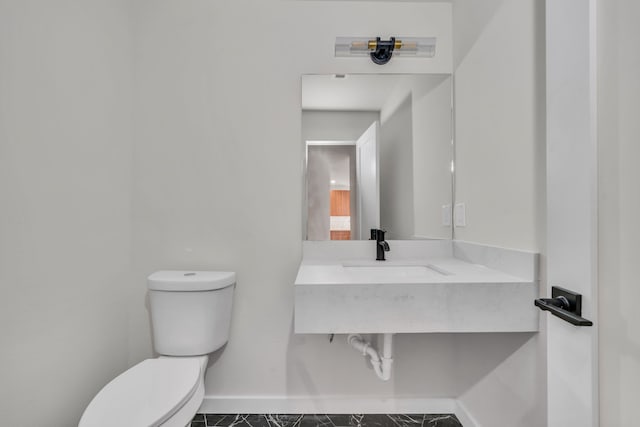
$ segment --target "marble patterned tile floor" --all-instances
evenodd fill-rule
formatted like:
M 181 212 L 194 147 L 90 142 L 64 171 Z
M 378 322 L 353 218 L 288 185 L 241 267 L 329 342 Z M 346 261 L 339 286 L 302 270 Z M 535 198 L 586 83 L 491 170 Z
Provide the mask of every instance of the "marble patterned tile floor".
M 463 427 L 455 414 L 326 414 L 201 414 L 197 414 L 191 422 L 191 427 L 319 427 Z

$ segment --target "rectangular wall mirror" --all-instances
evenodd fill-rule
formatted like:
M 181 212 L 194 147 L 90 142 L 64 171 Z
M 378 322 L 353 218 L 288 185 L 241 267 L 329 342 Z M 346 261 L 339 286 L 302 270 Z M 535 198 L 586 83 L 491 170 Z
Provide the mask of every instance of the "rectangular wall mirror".
M 308 240 L 369 240 L 371 228 L 381 228 L 387 231 L 386 239 L 452 239 L 451 217 L 453 194 L 452 77 L 446 74 L 349 74 L 345 75 L 302 75 L 302 142 L 305 147 L 305 190 L 303 212 L 303 235 Z

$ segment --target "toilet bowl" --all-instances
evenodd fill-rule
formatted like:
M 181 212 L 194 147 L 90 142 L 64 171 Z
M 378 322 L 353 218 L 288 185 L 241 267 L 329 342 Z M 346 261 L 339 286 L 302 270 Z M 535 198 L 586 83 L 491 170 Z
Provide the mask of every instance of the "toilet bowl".
M 187 427 L 201 404 L 204 396 L 204 377 L 208 360 L 208 354 L 222 347 L 228 340 L 233 291 L 235 284 L 235 273 L 227 272 L 160 271 L 148 277 L 151 314 L 155 350 L 161 355 L 157 358 L 144 360 L 118 376 L 106 385 L 94 398 L 85 410 L 78 427 L 150 427 Z
M 188 425 L 201 404 L 204 393 L 203 382 L 208 356 L 190 358 L 166 358 L 148 359 L 131 368 L 108 383 L 93 399 L 85 411 L 79 424 L 80 427 L 125 426 L 138 427 L 144 426 L 183 427 Z

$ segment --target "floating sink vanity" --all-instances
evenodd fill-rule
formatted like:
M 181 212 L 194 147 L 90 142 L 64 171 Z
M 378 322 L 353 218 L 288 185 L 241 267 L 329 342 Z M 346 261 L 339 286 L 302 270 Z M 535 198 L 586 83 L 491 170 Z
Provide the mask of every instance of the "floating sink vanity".
M 538 311 L 532 302 L 538 297 L 537 254 L 454 241 L 424 240 L 406 241 L 389 241 L 392 250 L 387 253 L 387 261 L 375 261 L 375 241 L 303 241 L 303 257 L 295 283 L 295 333 L 433 333 L 456 332 L 532 332 L 538 331 Z

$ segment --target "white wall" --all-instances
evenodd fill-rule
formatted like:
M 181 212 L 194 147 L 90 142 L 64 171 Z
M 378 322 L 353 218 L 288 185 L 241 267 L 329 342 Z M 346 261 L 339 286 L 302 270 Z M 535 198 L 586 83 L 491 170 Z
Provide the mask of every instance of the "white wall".
M 453 15 L 454 29 L 456 182 L 455 193 L 456 202 L 466 203 L 467 227 L 454 229 L 455 239 L 533 251 L 544 253 L 545 184 L 544 61 L 544 2 L 533 0 L 494 0 L 479 2 L 454 0 Z M 483 426 L 499 427 L 504 426 L 540 427 L 546 425 L 546 367 L 544 361 L 544 334 L 535 334 L 489 374 L 462 394 L 459 399 Z
M 379 163 L 380 187 L 380 227 L 387 231 L 386 239 L 410 239 L 414 234 L 414 205 L 413 158 L 412 105 L 411 91 L 409 91 L 398 105 L 394 106 L 393 111 L 386 114 L 386 119 L 381 122 L 380 131 Z
M 421 237 L 448 239 L 452 238 L 452 226 L 442 226 L 442 206 L 452 203 L 453 193 L 452 189 L 453 183 L 451 171 L 451 162 L 453 154 L 452 142 L 452 80 L 450 76 L 440 76 L 439 82 L 434 76 L 430 85 L 417 83 L 417 89 L 412 92 L 413 106 L 413 133 L 414 137 L 413 158 L 414 202 L 414 235 Z
M 640 69 L 640 53 L 637 48 L 640 32 L 637 23 L 640 18 L 640 6 L 637 2 L 624 0 L 603 0 L 598 2 L 598 128 L 599 150 L 599 312 L 600 426 L 630 427 L 637 424 L 637 404 L 640 393 L 640 315 L 636 304 L 640 297 L 637 268 L 639 256 L 638 243 L 640 239 L 640 193 L 638 189 L 640 170 L 638 163 L 640 156 L 638 112 L 640 108 L 640 84 L 637 77 Z
M 455 239 L 532 251 L 540 251 L 541 222 L 545 215 L 544 204 L 545 149 L 544 142 L 544 2 L 531 0 L 493 0 L 478 2 L 455 0 L 454 4 L 455 80 L 456 202 L 466 203 L 467 227 L 455 229 Z
M 379 113 L 374 111 L 304 111 L 302 114 L 301 130 L 302 138 L 302 145 L 306 141 L 310 140 L 341 141 L 356 141 L 369 126 L 375 121 L 380 119 Z
M 307 195 L 306 199 L 308 208 L 306 217 L 307 223 L 306 229 L 303 233 L 306 239 L 313 240 L 330 240 L 330 169 L 331 151 L 326 150 L 335 147 L 325 147 L 313 146 L 308 148 L 307 155 L 307 171 L 306 175 Z
M 131 257 L 132 89 L 133 76 L 129 2 L 112 0 L 76 1 L 0 1 L 0 293 L 0 426 L 23 425 L 75 426 L 86 404 L 104 384 L 129 365 L 127 349 L 127 290 Z

